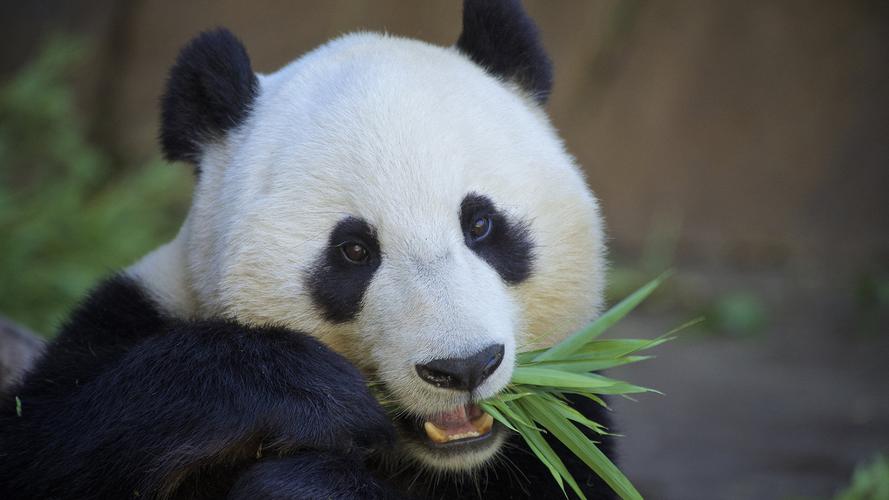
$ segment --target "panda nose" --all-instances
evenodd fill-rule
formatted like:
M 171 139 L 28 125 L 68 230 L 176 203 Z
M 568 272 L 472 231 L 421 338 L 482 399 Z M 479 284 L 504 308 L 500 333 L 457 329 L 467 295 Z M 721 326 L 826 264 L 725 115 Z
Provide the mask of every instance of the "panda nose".
M 437 387 L 465 391 L 472 391 L 483 383 L 500 365 L 504 356 L 504 344 L 494 344 L 471 356 L 463 358 L 445 358 L 433 360 L 427 363 L 416 365 L 416 371 L 422 380 Z

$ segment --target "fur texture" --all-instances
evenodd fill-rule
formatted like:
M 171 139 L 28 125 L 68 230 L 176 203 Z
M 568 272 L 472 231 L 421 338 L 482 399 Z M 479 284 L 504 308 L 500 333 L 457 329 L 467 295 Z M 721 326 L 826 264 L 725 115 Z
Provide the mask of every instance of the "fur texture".
M 553 72 L 551 63 L 540 41 L 537 27 L 523 10 L 520 0 L 464 0 L 463 21 L 463 30 L 456 44 L 457 48 L 478 64 L 485 68 L 493 74 L 509 82 L 514 82 L 526 91 L 539 103 L 546 103 L 552 88 Z
M 187 220 L 176 239 L 133 267 L 129 273 L 143 282 L 162 309 L 182 317 L 227 317 L 249 324 L 279 324 L 314 336 L 382 382 L 402 411 L 420 418 L 496 394 L 509 381 L 517 350 L 554 343 L 594 318 L 600 309 L 605 272 L 604 241 L 598 204 L 544 113 L 525 91 L 466 56 L 465 49 L 436 47 L 419 41 L 361 32 L 335 39 L 271 74 L 260 76 L 255 98 L 244 121 L 221 138 L 203 145 L 200 161 L 201 176 Z M 421 380 L 414 367 L 438 358 L 465 358 L 493 344 L 505 345 L 503 364 L 472 393 L 437 388 Z M 380 253 L 371 274 L 342 264 L 335 236 L 338 225 L 349 219 L 361 220 L 371 229 Z M 501 435 L 488 447 L 445 457 L 409 443 L 399 444 L 400 453 L 443 470 L 469 470 L 490 460 L 504 441 Z M 530 23 L 517 2 L 502 0 L 466 4 L 467 17 L 482 16 L 488 26 L 500 15 L 503 27 Z M 473 249 L 467 240 L 466 199 L 481 201 L 494 212 L 493 240 Z M 481 28 L 470 23 L 463 32 L 480 38 Z
M 163 316 L 132 279 L 117 277 L 100 286 L 75 313 L 23 384 L 12 389 L 0 402 L 0 498 L 130 498 L 137 494 L 145 497 L 218 498 L 226 493 L 240 473 L 263 456 L 297 455 L 304 450 L 359 457 L 376 447 L 389 447 L 395 435 L 390 421 L 366 388 L 366 382 L 350 363 L 310 336 L 278 328 L 253 328 L 218 320 L 188 322 Z M 21 400 L 22 414 L 17 416 L 14 396 Z
M 99 286 L 77 310 L 25 382 L 0 398 L 0 499 L 54 498 L 63 499 L 104 498 L 282 498 L 293 499 L 338 498 L 521 499 L 533 493 L 562 495 L 546 469 L 514 435 L 490 465 L 471 473 L 447 473 L 387 459 L 395 435 L 391 423 L 365 387 L 365 381 L 348 362 L 309 336 L 279 328 L 253 328 L 226 321 L 182 321 L 163 315 L 132 279 L 118 276 Z M 556 441 L 551 441 L 590 498 L 615 498 L 605 485 Z M 601 408 L 584 399 L 574 401 L 579 409 L 601 423 L 609 422 Z M 22 401 L 21 417 L 16 413 L 15 396 Z M 605 439 L 603 451 L 610 454 L 610 439 Z
M 315 271 L 308 276 L 308 288 L 315 304 L 324 314 L 325 319 L 338 323 L 346 322 L 354 319 L 360 309 L 364 294 L 374 273 L 379 266 L 381 258 L 379 244 L 374 229 L 361 219 L 349 217 L 337 223 L 330 235 L 327 248 L 315 263 Z M 361 244 L 368 252 L 366 260 L 358 265 L 343 258 L 344 245 Z
M 394 428 L 368 392 L 357 369 L 381 382 L 401 418 L 423 419 L 497 394 L 511 378 L 516 352 L 554 343 L 597 316 L 601 304 L 605 270 L 602 224 L 597 202 L 538 103 L 549 92 L 550 69 L 531 22 L 515 0 L 467 0 L 463 33 L 456 47 L 438 47 L 414 40 L 367 33 L 344 36 L 318 48 L 272 74 L 254 76 L 244 48 L 224 29 L 203 34 L 184 48 L 171 73 L 163 103 L 162 144 L 168 158 L 194 162 L 202 172 L 189 214 L 177 237 L 92 294 L 16 393 L 24 403 L 23 418 L 15 417 L 12 396 L 2 400 L 0 482 L 8 496 L 129 496 L 133 489 L 159 496 L 263 495 L 286 484 L 289 497 L 389 495 L 393 490 L 375 478 L 392 476 L 394 491 L 450 498 L 484 492 L 485 498 L 525 498 L 525 489 L 556 493 L 555 483 L 525 447 L 501 427 L 477 445 L 436 449 L 399 424 Z M 466 358 L 492 345 L 503 345 L 502 363 L 476 388 L 459 391 L 429 384 L 415 368 L 434 360 Z M 374 257 L 359 267 L 343 260 L 342 243 L 361 241 Z M 562 454 L 591 494 L 603 487 L 583 466 Z M 471 224 L 482 213 L 494 224 L 485 240 L 471 238 Z M 516 478 L 507 482 L 509 463 L 519 464 Z M 590 416 L 605 424 L 601 409 L 589 407 Z M 367 456 L 367 450 L 386 447 L 397 432 L 393 447 Z
M 272 500 L 313 499 L 359 499 L 375 500 L 405 498 L 389 485 L 382 482 L 379 478 L 368 471 L 363 461 L 354 457 L 326 452 L 305 452 L 296 456 L 284 458 L 261 461 L 249 469 L 241 476 L 229 495 L 231 500 L 250 500 L 259 499 Z
M 512 285 L 520 283 L 529 277 L 532 271 L 534 243 L 525 222 L 511 220 L 499 211 L 487 197 L 470 192 L 461 204 L 461 222 L 465 235 L 466 245 L 496 270 L 504 281 Z M 482 241 L 474 241 L 470 232 L 470 225 L 479 217 L 488 217 L 491 226 L 489 233 Z
M 169 75 L 167 90 L 162 99 L 162 122 L 160 139 L 165 158 L 171 161 L 184 161 L 198 165 L 204 145 L 220 139 L 231 129 L 243 122 L 256 95 L 258 83 L 246 51 L 243 46 L 232 33 L 225 29 L 204 32 L 191 41 L 181 52 Z

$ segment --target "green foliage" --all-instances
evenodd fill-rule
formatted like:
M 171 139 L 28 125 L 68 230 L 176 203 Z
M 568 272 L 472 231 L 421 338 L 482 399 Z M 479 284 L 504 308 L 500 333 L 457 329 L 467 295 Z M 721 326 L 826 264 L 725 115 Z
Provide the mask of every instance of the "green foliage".
M 3 242 L 0 258 L 0 312 L 44 334 L 51 334 L 70 307 L 100 278 L 132 262 L 158 244 L 173 236 L 186 208 L 192 183 L 189 172 L 154 161 L 137 168 L 123 169 L 112 164 L 108 156 L 87 141 L 84 126 L 75 108 L 69 75 L 84 52 L 83 45 L 69 39 L 51 40 L 37 59 L 0 87 L 0 236 Z
M 834 497 L 834 500 L 889 500 L 889 459 L 884 455 L 880 454 L 868 463 L 862 464 L 857 467 L 853 475 L 851 483 L 846 489 Z
M 641 495 L 623 474 L 579 428 L 584 427 L 599 435 L 609 434 L 606 428 L 582 415 L 569 404 L 566 395 L 575 394 L 583 396 L 605 406 L 601 395 L 622 395 L 656 391 L 590 372 L 594 370 L 641 361 L 649 357 L 634 355 L 640 351 L 652 348 L 668 340 L 673 333 L 694 323 L 690 322 L 661 337 L 649 340 L 637 339 L 599 339 L 600 335 L 618 322 L 654 292 L 666 277 L 662 276 L 646 284 L 623 300 L 586 327 L 550 348 L 520 353 L 510 384 L 505 392 L 481 403 L 482 408 L 495 419 L 521 435 L 532 451 L 547 467 L 564 492 L 566 483 L 581 499 L 586 498 L 560 458 L 543 437 L 544 432 L 551 434 L 594 471 L 623 499 L 641 499 Z

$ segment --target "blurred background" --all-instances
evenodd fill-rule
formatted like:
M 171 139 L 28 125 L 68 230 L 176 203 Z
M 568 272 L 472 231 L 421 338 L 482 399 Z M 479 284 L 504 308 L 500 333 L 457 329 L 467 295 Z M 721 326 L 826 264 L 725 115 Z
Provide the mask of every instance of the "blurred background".
M 889 498 L 889 386 L 889 1 L 655 1 L 633 0 L 559 1 L 525 0 L 556 65 L 556 84 L 548 109 L 602 203 L 609 231 L 613 267 L 609 294 L 613 301 L 668 267 L 677 271 L 666 288 L 613 334 L 653 337 L 688 319 L 703 315 L 705 322 L 660 349 L 658 358 L 616 373 L 667 393 L 617 403 L 623 469 L 647 497 L 659 499 Z M 156 142 L 158 97 L 177 50 L 199 30 L 225 24 L 243 39 L 259 72 L 270 72 L 329 38 L 354 30 L 379 30 L 449 46 L 460 33 L 459 1 L 306 1 L 34 0 L 2 3 L 0 73 L 0 315 L 49 338 L 70 306 L 97 280 L 172 237 L 186 212 L 193 181 L 189 167 L 162 163 Z

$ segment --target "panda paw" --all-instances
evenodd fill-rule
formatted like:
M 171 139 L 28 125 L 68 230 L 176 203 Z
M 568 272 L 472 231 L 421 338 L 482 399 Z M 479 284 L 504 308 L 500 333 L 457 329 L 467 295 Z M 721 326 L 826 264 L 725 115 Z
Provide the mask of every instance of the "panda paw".
M 186 323 L 131 350 L 122 364 L 126 366 L 124 381 L 139 381 L 139 388 L 127 391 L 144 399 L 135 406 L 158 408 L 159 415 L 154 419 L 175 427 L 199 429 L 188 436 L 191 441 L 213 443 L 221 436 L 232 436 L 232 441 L 245 443 L 260 438 L 264 451 L 285 453 L 307 449 L 346 452 L 372 451 L 390 446 L 395 440 L 395 430 L 389 417 L 368 389 L 366 379 L 349 361 L 311 336 L 285 328 L 249 326 L 230 321 L 206 320 Z M 110 387 L 123 387 L 116 376 L 105 383 Z M 167 422 L 168 415 L 175 415 L 175 422 Z
M 366 380 L 358 370 L 343 357 L 312 337 L 287 330 L 271 329 L 261 335 L 267 339 L 279 334 L 286 345 L 277 350 L 280 355 L 270 369 L 286 382 L 277 386 L 276 409 L 267 413 L 272 419 L 272 429 L 277 428 L 286 442 L 297 447 L 348 452 L 360 450 L 369 451 L 392 446 L 395 440 L 395 430 L 390 418 L 368 388 Z

